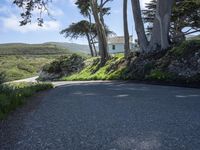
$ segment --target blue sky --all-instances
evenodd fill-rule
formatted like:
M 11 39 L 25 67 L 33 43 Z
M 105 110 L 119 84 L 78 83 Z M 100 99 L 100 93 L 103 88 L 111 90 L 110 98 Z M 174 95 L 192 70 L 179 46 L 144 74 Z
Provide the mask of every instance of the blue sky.
M 37 24 L 36 19 L 38 15 L 37 11 L 34 12 L 34 17 L 32 23 L 23 27 L 19 26 L 20 14 L 21 10 L 12 4 L 12 0 L 0 0 L 0 43 L 13 43 L 17 42 L 26 43 L 40 43 L 52 41 L 59 42 L 71 42 L 83 44 L 87 44 L 86 40 L 84 39 L 73 40 L 69 39 L 65 39 L 59 32 L 73 22 L 76 22 L 85 19 L 80 15 L 79 11 L 74 4 L 74 0 L 53 0 L 53 3 L 49 5 L 50 12 L 55 19 L 50 18 L 44 14 L 45 23 L 43 27 L 38 27 Z M 112 7 L 111 11 L 111 15 L 107 16 L 105 19 L 106 24 L 108 25 L 110 29 L 114 31 L 118 35 L 123 35 L 122 5 L 123 1 L 121 0 L 113 0 L 108 6 Z M 129 26 L 130 34 L 133 32 L 134 39 L 136 36 L 134 30 L 134 25 L 131 8 L 129 3 L 129 9 L 128 13 L 129 21 Z M 141 0 L 141 5 L 144 9 L 144 3 L 150 0 Z

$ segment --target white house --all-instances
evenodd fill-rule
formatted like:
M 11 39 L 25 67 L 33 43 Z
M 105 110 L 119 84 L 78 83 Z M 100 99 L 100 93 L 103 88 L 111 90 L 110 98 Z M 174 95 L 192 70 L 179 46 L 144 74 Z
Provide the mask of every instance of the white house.
M 108 50 L 110 54 L 121 53 L 125 52 L 124 51 L 124 36 L 114 36 L 116 37 L 112 37 L 108 38 Z M 130 41 L 130 47 L 131 51 L 137 51 L 138 49 L 138 45 L 139 44 L 133 43 L 133 38 L 131 35 L 129 39 Z

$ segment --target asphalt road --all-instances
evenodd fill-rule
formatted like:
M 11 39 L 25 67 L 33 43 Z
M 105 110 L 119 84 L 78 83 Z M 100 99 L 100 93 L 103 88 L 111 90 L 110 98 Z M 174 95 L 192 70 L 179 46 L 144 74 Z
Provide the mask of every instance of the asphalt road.
M 119 82 L 75 83 L 71 82 L 65 85 L 59 86 L 49 91 L 42 93 L 35 97 L 29 100 L 27 104 L 13 113 L 5 120 L 0 122 L 0 150 L 90 150 L 196 150 L 200 149 L 200 89 L 194 89 L 173 87 L 138 84 Z

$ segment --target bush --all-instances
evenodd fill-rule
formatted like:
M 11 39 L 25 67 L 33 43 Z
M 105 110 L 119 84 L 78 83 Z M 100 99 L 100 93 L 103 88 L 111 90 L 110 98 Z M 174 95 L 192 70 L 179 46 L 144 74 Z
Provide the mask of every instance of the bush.
M 83 57 L 76 54 L 72 54 L 74 55 L 67 56 L 63 56 L 57 59 L 53 62 L 43 67 L 39 77 L 40 80 L 54 80 L 65 75 L 66 76 L 68 76 L 74 73 L 76 73 L 82 70 L 85 65 L 84 61 L 85 59 Z
M 73 74 L 71 76 L 67 76 L 60 79 L 63 80 L 100 80 L 113 80 L 122 79 L 122 75 L 123 75 L 125 70 L 125 66 L 123 65 L 124 59 L 124 58 L 122 55 L 118 54 L 107 61 L 105 65 L 103 66 L 100 65 L 100 60 L 101 59 L 97 58 L 92 59 L 92 62 L 87 65 L 83 70 L 77 73 Z
M 0 84 L 4 83 L 6 81 L 5 76 L 6 75 L 2 72 L 0 72 Z
M 9 83 L 11 84 L 6 84 L 0 85 L 0 119 L 2 119 L 11 111 L 15 109 L 19 106 L 23 104 L 25 104 L 24 103 L 26 99 L 27 98 L 31 96 L 37 92 L 45 90 L 52 88 L 53 88 L 53 85 L 49 83 Z
M 152 70 L 149 75 L 146 76 L 146 79 L 151 80 L 155 80 L 166 81 L 173 80 L 175 76 L 171 73 L 159 70 Z
M 178 46 L 173 48 L 174 49 L 170 50 L 170 53 L 174 54 L 176 56 L 180 57 L 184 57 L 194 53 L 194 52 L 199 50 L 200 48 L 200 40 L 193 40 L 189 41 L 185 41 Z

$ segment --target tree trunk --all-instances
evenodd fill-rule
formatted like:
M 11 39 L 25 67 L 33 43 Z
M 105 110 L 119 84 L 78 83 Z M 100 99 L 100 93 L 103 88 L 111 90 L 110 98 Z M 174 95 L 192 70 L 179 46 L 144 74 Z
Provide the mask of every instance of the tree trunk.
M 90 34 L 90 42 L 92 46 L 95 58 L 98 54 L 97 53 L 97 52 L 94 42 L 92 35 Z M 91 27 L 92 29 L 91 25 L 92 23 L 91 14 L 88 15 L 90 24 L 90 30 L 89 28 L 90 32 L 91 33 L 92 33 L 92 31 Z
M 127 0 L 124 0 L 123 3 L 123 16 L 124 30 L 124 39 L 125 39 L 124 43 L 125 41 L 124 46 L 124 48 L 125 52 L 124 50 L 125 58 L 127 58 L 130 52 L 130 48 L 129 37 L 128 25 L 127 12 Z
M 149 51 L 160 50 L 161 48 L 161 37 L 160 24 L 158 19 L 155 15 L 154 24 L 153 22 L 153 27 L 150 41 L 149 46 Z
M 91 55 L 93 58 L 94 54 L 91 42 L 89 34 L 86 34 L 88 42 L 89 47 L 90 49 Z
M 171 17 L 172 9 L 174 2 L 174 0 L 158 0 L 157 7 L 156 18 L 159 20 L 161 37 L 161 49 L 166 49 L 170 47 L 169 38 L 169 33 Z
M 139 0 L 131 0 L 132 4 L 132 9 L 135 23 L 135 27 L 137 34 L 138 38 L 138 42 L 142 51 L 147 52 L 148 50 L 148 42 L 147 38 L 145 34 L 144 26 L 141 15 L 141 11 L 140 4 Z
M 104 65 L 109 58 L 108 51 L 107 52 L 108 47 L 106 34 L 104 26 L 101 21 L 98 13 L 98 9 L 97 0 L 91 0 L 91 5 L 94 18 L 96 25 L 98 37 L 99 46 L 99 50 L 101 58 L 101 65 Z
M 93 38 L 91 38 L 91 42 L 93 47 L 94 53 L 95 56 L 99 56 L 98 55 L 95 44 Z

